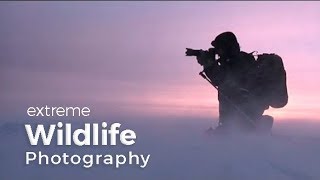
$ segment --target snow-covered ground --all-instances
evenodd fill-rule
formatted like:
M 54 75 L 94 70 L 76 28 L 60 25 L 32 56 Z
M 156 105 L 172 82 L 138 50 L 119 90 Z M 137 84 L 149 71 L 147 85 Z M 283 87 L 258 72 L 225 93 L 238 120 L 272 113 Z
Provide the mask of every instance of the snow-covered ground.
M 286 122 L 277 122 L 274 127 L 274 134 L 289 135 L 287 136 L 261 137 L 247 136 L 235 136 L 223 138 L 209 138 L 203 134 L 204 130 L 209 127 L 210 121 L 189 120 L 185 121 L 179 120 L 172 121 L 168 120 L 158 121 L 145 121 L 122 123 L 125 127 L 134 129 L 138 137 L 136 144 L 131 147 L 120 146 L 116 147 L 105 146 L 101 147 L 39 147 L 35 148 L 28 145 L 28 140 L 23 125 L 18 123 L 3 123 L 0 129 L 1 150 L 0 159 L 0 180 L 18 180 L 25 179 L 29 180 L 86 179 L 117 179 L 156 180 L 187 180 L 206 179 L 229 180 L 237 179 L 256 180 L 271 180 L 275 179 L 288 180 L 297 180 L 320 179 L 320 131 L 320 123 Z M 130 150 L 142 154 L 152 154 L 146 168 L 142 169 L 135 166 L 123 166 L 118 169 L 102 165 L 97 165 L 87 169 L 80 166 L 52 166 L 25 165 L 25 152 L 37 150 L 54 153 L 67 152 L 76 154 L 113 153 L 122 153 Z

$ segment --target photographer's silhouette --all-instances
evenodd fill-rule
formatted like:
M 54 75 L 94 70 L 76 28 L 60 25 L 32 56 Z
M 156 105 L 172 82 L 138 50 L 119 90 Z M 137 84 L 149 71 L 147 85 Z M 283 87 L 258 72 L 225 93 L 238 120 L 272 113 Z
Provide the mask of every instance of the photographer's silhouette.
M 286 81 L 286 74 L 281 57 L 275 54 L 265 54 L 257 55 L 257 60 L 252 53 L 248 53 L 240 50 L 240 46 L 238 42 L 237 38 L 233 32 L 223 32 L 216 37 L 211 43 L 213 47 L 206 51 L 202 50 L 194 50 L 187 47 L 186 56 L 196 56 L 198 63 L 203 66 L 203 71 L 199 74 L 206 79 L 218 90 L 219 110 L 219 124 L 214 130 L 210 130 L 210 132 L 219 134 L 236 130 L 247 132 L 270 132 L 273 122 L 273 118 L 267 115 L 263 115 L 264 111 L 270 107 L 281 108 L 287 104 L 288 100 Z M 216 58 L 217 54 L 220 57 Z

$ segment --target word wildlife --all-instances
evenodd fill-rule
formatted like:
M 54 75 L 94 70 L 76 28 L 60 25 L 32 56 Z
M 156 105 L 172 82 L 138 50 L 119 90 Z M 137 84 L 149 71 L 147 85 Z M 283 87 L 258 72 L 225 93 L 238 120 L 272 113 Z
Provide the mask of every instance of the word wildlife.
M 134 145 L 137 138 L 136 134 L 133 130 L 127 129 L 121 131 L 120 129 L 121 123 L 112 123 L 109 128 L 107 122 L 97 123 L 85 123 L 83 128 L 76 129 L 72 127 L 71 123 L 63 124 L 61 121 L 56 124 L 51 124 L 45 128 L 44 124 L 36 124 L 35 127 L 30 124 L 25 124 L 25 129 L 31 146 L 36 146 L 40 145 L 47 146 L 53 145 L 62 146 L 68 146 L 68 152 L 76 151 L 77 152 L 81 152 L 82 155 L 76 154 L 70 154 L 63 152 L 47 154 L 42 151 L 35 152 L 31 151 L 27 151 L 25 154 L 25 161 L 26 165 L 32 164 L 45 165 L 77 165 L 81 164 L 83 168 L 90 168 L 94 165 L 106 165 L 113 166 L 117 168 L 126 164 L 139 166 L 141 168 L 145 168 L 149 162 L 150 154 L 146 155 L 142 154 L 135 154 L 131 151 L 125 154 L 117 154 L 114 152 L 115 148 L 107 149 L 98 148 L 93 150 L 100 150 L 103 152 L 108 152 L 111 154 L 102 154 L 98 153 L 94 154 L 82 154 L 86 151 L 91 148 L 87 148 L 79 150 L 80 147 L 85 146 L 116 146 L 120 140 L 123 149 L 127 146 Z M 41 109 L 50 110 L 50 108 L 46 106 L 46 108 L 30 107 L 27 112 L 30 117 L 36 114 L 41 114 Z M 89 116 L 90 109 L 86 107 L 86 116 Z M 61 107 L 57 107 L 60 108 L 60 112 L 68 112 Z M 61 148 L 52 148 L 55 150 L 61 150 Z M 39 143 L 40 137 L 42 141 Z M 48 148 L 44 148 L 44 150 L 48 150 Z

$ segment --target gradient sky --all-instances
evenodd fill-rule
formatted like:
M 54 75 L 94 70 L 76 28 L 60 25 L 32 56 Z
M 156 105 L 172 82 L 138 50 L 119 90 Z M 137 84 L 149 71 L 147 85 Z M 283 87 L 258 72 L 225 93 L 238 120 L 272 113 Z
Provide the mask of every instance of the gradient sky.
M 193 58 L 184 56 L 186 47 L 207 49 L 215 36 L 224 31 L 233 31 L 238 37 L 242 50 L 246 51 L 271 52 L 277 53 L 283 58 L 287 72 L 289 99 L 288 105 L 281 109 L 270 109 L 266 113 L 274 116 L 278 119 L 294 119 L 317 120 L 319 107 L 320 71 L 320 22 L 320 2 L 0 2 L 0 61 L 1 85 L 0 91 L 1 119 L 14 116 L 26 117 L 26 108 L 30 106 L 53 105 L 88 106 L 97 114 L 108 116 L 154 116 L 205 117 L 217 117 L 217 92 L 197 74 L 202 70 Z

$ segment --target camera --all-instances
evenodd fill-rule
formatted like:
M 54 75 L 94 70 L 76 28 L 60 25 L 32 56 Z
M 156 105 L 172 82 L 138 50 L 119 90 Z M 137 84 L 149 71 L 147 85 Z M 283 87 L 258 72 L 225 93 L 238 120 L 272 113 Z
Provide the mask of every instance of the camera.
M 193 56 L 200 57 L 201 55 L 205 55 L 203 56 L 215 59 L 216 52 L 214 48 L 209 48 L 208 50 L 204 50 L 200 49 L 201 50 L 195 50 L 190 48 L 186 48 L 186 50 L 185 55 L 188 56 Z

